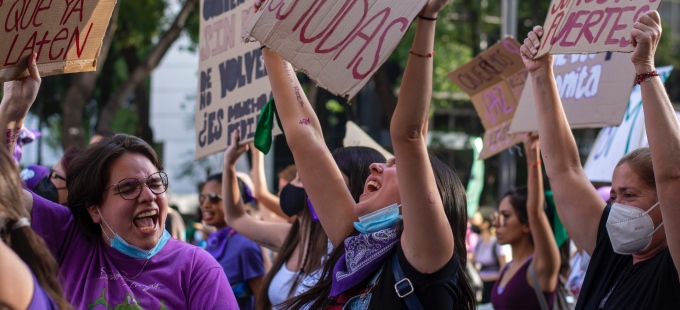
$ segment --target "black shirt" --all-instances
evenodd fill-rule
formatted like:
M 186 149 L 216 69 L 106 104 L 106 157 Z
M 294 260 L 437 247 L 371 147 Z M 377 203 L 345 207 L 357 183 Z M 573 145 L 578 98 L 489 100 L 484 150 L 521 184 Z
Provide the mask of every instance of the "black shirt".
M 663 250 L 650 259 L 632 265 L 633 255 L 621 255 L 614 252 L 606 227 L 606 222 L 612 207 L 606 206 L 599 224 L 596 247 L 587 270 L 585 279 L 577 302 L 576 309 L 599 309 L 600 304 L 607 294 L 618 281 L 603 309 L 680 309 L 680 280 L 668 248 Z
M 400 244 L 397 247 L 397 256 L 401 267 L 405 275 L 413 284 L 415 293 L 424 309 L 453 309 L 457 301 L 460 294 L 457 282 L 459 264 L 457 258 L 457 253 L 453 255 L 449 262 L 438 271 L 431 274 L 425 274 L 418 272 L 415 268 L 410 265 L 405 257 Z M 373 296 L 369 305 L 369 309 L 408 309 L 405 302 L 397 296 L 394 286 L 396 282 L 392 269 L 390 258 L 387 263 L 384 267 L 378 281 L 371 291 Z

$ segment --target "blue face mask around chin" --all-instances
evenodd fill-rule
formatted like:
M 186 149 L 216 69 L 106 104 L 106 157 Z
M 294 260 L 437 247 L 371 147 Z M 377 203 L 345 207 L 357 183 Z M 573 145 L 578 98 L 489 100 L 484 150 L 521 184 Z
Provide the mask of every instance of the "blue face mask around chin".
M 160 238 L 157 244 L 152 249 L 148 250 L 144 250 L 128 243 L 119 235 L 113 231 L 106 221 L 102 218 L 102 219 L 107 226 L 114 234 L 113 238 L 110 238 L 101 225 L 100 226 L 106 237 L 109 241 L 111 247 L 115 249 L 119 252 L 129 257 L 139 259 L 149 259 L 156 255 L 165 245 L 171 236 L 167 230 L 163 229 L 163 233 Z
M 398 222 L 402 220 L 402 217 L 399 213 L 399 205 L 395 203 L 391 205 L 375 211 L 363 216 L 359 217 L 359 222 L 354 222 L 355 229 L 364 234 L 370 234 L 394 226 Z

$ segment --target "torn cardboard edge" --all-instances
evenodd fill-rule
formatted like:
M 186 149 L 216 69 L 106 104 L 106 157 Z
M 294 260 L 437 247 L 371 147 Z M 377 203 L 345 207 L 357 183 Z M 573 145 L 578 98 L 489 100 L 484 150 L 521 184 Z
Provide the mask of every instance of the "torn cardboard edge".
M 251 20 L 242 39 L 246 42 L 258 41 L 265 45 L 290 63 L 298 71 L 304 73 L 320 87 L 344 99 L 349 102 L 368 82 L 379 68 L 389 57 L 394 51 L 405 34 L 412 22 L 428 1 L 421 0 L 416 4 L 415 9 L 407 11 L 407 16 L 399 16 L 409 20 L 404 30 L 397 35 L 387 36 L 392 38 L 388 49 L 380 50 L 375 67 L 368 72 L 366 77 L 353 84 L 345 82 L 353 79 L 347 79 L 337 74 L 333 74 L 333 78 L 340 80 L 334 80 L 330 77 L 333 70 L 327 68 L 335 63 L 338 63 L 347 57 L 336 60 L 331 60 L 332 56 L 338 56 L 334 49 L 332 54 L 311 53 L 317 55 L 325 55 L 311 61 L 307 58 L 303 59 L 298 58 L 304 47 L 313 45 L 306 45 L 293 39 L 287 41 L 286 38 L 293 38 L 299 34 L 296 33 L 302 30 L 297 29 L 293 32 L 288 32 L 284 35 L 275 27 L 285 22 L 289 14 L 293 14 L 294 18 L 300 15 L 304 19 L 309 11 L 317 5 L 315 3 L 310 7 L 305 7 L 296 11 L 293 9 L 287 13 L 285 18 L 271 22 L 265 22 L 266 26 L 262 22 L 265 14 L 271 15 L 275 14 L 269 12 L 267 6 L 270 2 L 265 2 L 261 8 Z M 369 12 L 379 3 L 384 3 L 386 8 L 395 7 L 388 5 L 396 3 L 392 1 L 378 0 L 380 1 L 374 1 L 366 8 L 365 12 Z M 310 71 L 308 66 L 311 62 L 328 64 L 316 74 Z M 343 40 L 335 48 L 342 45 L 341 51 L 351 44 Z M 291 45 L 295 46 L 289 51 L 294 51 L 298 53 L 294 55 L 287 55 L 286 49 Z M 349 38 L 361 29 L 357 28 L 348 33 L 345 39 Z M 325 11 L 321 11 L 320 15 L 324 15 L 323 12 L 335 12 L 327 6 Z M 411 1 L 401 1 L 396 4 L 412 4 Z M 266 27 L 263 33 L 258 33 L 258 27 Z M 346 13 L 350 11 L 353 7 L 347 9 L 342 8 L 341 12 Z M 330 24 L 328 27 L 333 26 L 342 25 L 342 23 Z M 276 7 L 281 11 L 285 3 Z M 383 47 L 383 42 L 381 41 L 377 48 Z M 365 47 L 356 53 L 365 52 L 364 51 Z M 276 44 L 270 44 L 273 40 L 277 41 Z M 337 27 L 333 27 L 330 36 Z M 336 71 L 342 73 L 345 69 Z M 338 86 L 332 84 L 338 81 Z M 316 8 L 315 15 L 320 7 Z M 298 5 L 296 2 L 291 5 Z M 324 61 L 323 57 L 328 58 Z M 340 17 L 344 18 L 345 14 Z M 332 23 L 336 23 L 333 19 Z M 366 16 L 371 15 L 366 13 Z M 354 52 L 353 50 L 347 53 Z
M 657 10 L 662 1 L 649 0 L 609 1 L 602 3 L 595 1 L 585 2 L 575 1 L 553 0 L 550 5 L 548 15 L 542 27 L 544 34 L 540 41 L 540 46 L 537 54 L 533 59 L 537 59 L 546 54 L 585 54 L 605 52 L 634 52 L 634 47 L 629 43 L 630 33 L 638 16 L 652 10 Z M 559 22 L 555 28 L 555 22 L 559 17 Z M 594 36 L 593 29 L 597 29 Z
M 0 82 L 15 80 L 29 76 L 27 64 L 33 52 L 38 52 L 38 61 L 37 65 L 40 76 L 46 76 L 71 73 L 96 71 L 97 60 L 100 55 L 104 37 L 108 28 L 117 0 L 97 0 L 82 3 L 80 8 L 68 3 L 49 2 L 46 7 L 41 0 L 33 5 L 29 2 L 23 10 L 32 13 L 30 26 L 19 30 L 18 23 L 2 34 L 3 38 L 10 35 L 14 38 L 12 42 L 3 43 L 9 49 L 4 51 L 6 55 L 5 64 L 0 70 Z M 55 58 L 59 59 L 64 52 L 63 58 L 71 58 L 56 61 L 48 59 L 45 53 L 52 53 L 52 46 L 42 46 L 64 40 L 68 45 L 56 47 L 60 54 Z M 12 7 L 4 6 L 2 14 L 11 14 Z M 17 56 L 16 61 L 9 61 L 9 56 Z M 49 32 L 58 28 L 62 29 L 55 34 Z M 18 55 L 13 54 L 14 50 L 21 51 Z M 67 37 L 60 37 L 63 31 Z M 25 21 L 22 19 L 16 23 Z

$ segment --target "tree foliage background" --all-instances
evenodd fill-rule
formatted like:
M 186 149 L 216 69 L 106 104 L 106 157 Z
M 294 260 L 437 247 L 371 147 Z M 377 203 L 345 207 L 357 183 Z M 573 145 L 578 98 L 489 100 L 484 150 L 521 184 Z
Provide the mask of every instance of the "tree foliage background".
M 138 135 L 150 143 L 154 142 L 149 120 L 150 75 L 172 43 L 181 35 L 187 35 L 193 44 L 183 47 L 194 52 L 198 38 L 199 21 L 198 14 L 199 0 L 118 0 L 104 44 L 97 72 L 45 77 L 38 98 L 31 111 L 40 118 L 42 127 L 50 127 L 52 135 L 46 138 L 47 144 L 54 148 L 84 145 L 93 133 L 91 129 L 105 129 Z M 484 131 L 468 97 L 446 78 L 446 74 L 469 60 L 501 39 L 501 1 L 477 0 L 455 0 L 440 13 L 437 23 L 437 40 L 435 50 L 434 93 L 431 125 L 433 130 L 445 132 L 457 132 L 471 136 L 480 136 Z M 345 121 L 352 120 L 367 128 L 369 133 L 380 142 L 390 144 L 385 137 L 396 102 L 401 77 L 413 38 L 412 28 L 388 60 L 377 72 L 369 84 L 351 105 L 321 89 L 304 76 L 299 76 L 319 117 L 330 148 L 341 146 Z M 545 0 L 518 0 L 518 41 L 522 41 L 532 26 L 543 24 L 550 1 Z M 469 149 L 453 150 L 435 145 L 432 150 L 456 166 L 461 177 L 465 182 L 472 160 Z M 657 65 L 679 65 L 678 44 L 665 34 L 657 52 Z M 496 200 L 495 184 L 500 164 L 497 156 L 487 161 L 486 183 L 490 189 L 484 193 L 488 203 Z M 668 80 L 667 85 L 672 101 L 679 102 L 680 95 L 680 74 L 675 71 Z M 588 141 L 593 139 L 596 131 L 576 131 L 583 156 L 589 151 Z M 368 120 L 361 118 L 366 109 L 380 110 L 379 117 Z M 518 180 L 522 180 L 523 160 L 517 167 Z M 278 139 L 279 148 L 285 147 L 285 139 Z M 665 33 L 672 32 L 667 26 Z

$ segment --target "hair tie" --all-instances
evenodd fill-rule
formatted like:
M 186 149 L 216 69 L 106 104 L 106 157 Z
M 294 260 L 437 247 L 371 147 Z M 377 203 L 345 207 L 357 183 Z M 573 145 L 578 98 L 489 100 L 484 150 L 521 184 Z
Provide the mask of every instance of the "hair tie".
M 30 226 L 30 222 L 27 217 L 23 217 L 16 221 L 16 223 L 12 226 L 11 230 L 14 231 L 21 228 L 28 226 Z

